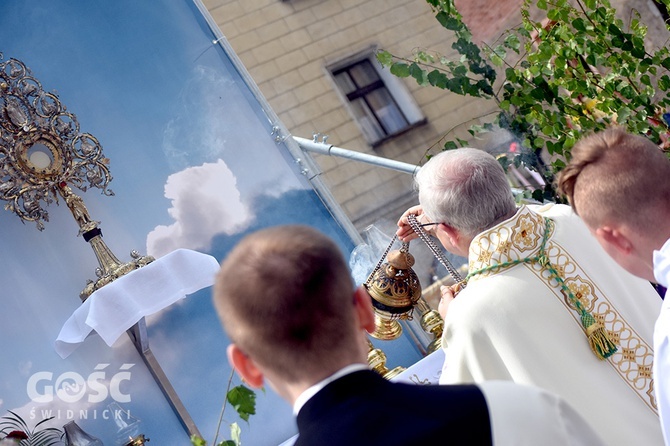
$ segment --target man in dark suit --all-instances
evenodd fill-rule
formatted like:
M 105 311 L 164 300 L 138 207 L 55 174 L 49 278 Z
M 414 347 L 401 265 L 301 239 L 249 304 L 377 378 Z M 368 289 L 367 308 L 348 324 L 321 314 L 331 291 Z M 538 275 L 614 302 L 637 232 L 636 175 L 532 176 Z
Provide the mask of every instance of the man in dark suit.
M 229 254 L 216 278 L 214 293 L 215 306 L 225 329 L 233 343 L 228 348 L 228 359 L 249 386 L 260 387 L 266 381 L 276 392 L 294 406 L 299 434 L 296 445 L 425 445 L 429 444 L 478 445 L 504 444 L 513 445 L 602 445 L 601 441 L 580 416 L 559 398 L 541 390 L 505 382 L 476 385 L 428 386 L 390 382 L 369 369 L 366 361 L 368 350 L 366 334 L 374 329 L 374 317 L 370 297 L 363 287 L 354 288 L 347 263 L 336 245 L 326 236 L 307 226 L 281 226 L 260 231 L 245 238 Z

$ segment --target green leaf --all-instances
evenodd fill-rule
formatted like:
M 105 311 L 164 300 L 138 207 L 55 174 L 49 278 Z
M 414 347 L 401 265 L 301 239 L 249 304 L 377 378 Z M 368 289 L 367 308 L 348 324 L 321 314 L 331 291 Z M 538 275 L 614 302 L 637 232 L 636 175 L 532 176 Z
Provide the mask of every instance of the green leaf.
M 463 65 L 457 65 L 452 71 L 453 75 L 459 77 L 463 77 L 467 75 L 467 67 Z
M 421 85 L 425 84 L 426 82 L 426 74 L 424 70 L 420 68 L 418 64 L 414 63 L 412 63 L 409 67 L 409 72 L 412 77 Z
M 645 85 L 651 86 L 651 80 L 649 76 L 645 74 L 640 77 L 640 82 Z
M 519 51 L 520 45 L 520 41 L 517 35 L 515 34 L 509 34 L 505 39 L 504 43 L 506 47 L 507 47 L 513 50 L 518 53 Z
M 644 59 L 646 57 L 646 53 L 644 47 L 642 46 L 634 46 L 632 50 L 631 51 L 631 55 L 636 58 L 640 59 Z
M 200 437 L 199 437 L 196 435 L 192 435 L 190 439 L 192 445 L 195 446 L 206 446 L 206 441 Z
M 641 69 L 646 71 L 647 70 L 651 67 L 653 66 L 654 62 L 651 58 L 647 57 L 644 58 L 644 59 L 640 61 L 640 67 Z
M 532 193 L 532 198 L 537 201 L 541 203 L 544 202 L 544 193 L 542 189 L 534 189 Z
M 425 63 L 435 63 L 435 56 L 425 51 L 419 50 L 420 51 L 416 51 L 416 60 Z
M 393 58 L 391 54 L 387 51 L 383 50 L 379 50 L 376 54 L 376 59 L 379 61 L 382 66 L 390 66 L 393 62 Z
M 505 71 L 505 75 L 507 80 L 511 82 L 516 82 L 518 77 L 518 73 L 517 72 L 514 68 L 508 67 Z
M 559 144 L 554 144 L 553 142 L 549 141 L 548 140 L 546 144 L 547 152 L 551 155 L 552 155 L 556 153 L 556 146 L 559 146 Z
M 480 80 L 475 84 L 478 89 L 485 95 L 493 96 L 494 94 L 493 88 L 491 86 L 486 80 Z
M 663 75 L 658 81 L 658 86 L 661 90 L 666 91 L 670 88 L 670 77 L 667 76 L 669 75 Z
M 490 57 L 492 63 L 497 66 L 502 66 L 504 62 L 503 63 L 503 59 L 500 56 L 496 54 L 492 54 Z
M 461 29 L 465 28 L 465 26 L 462 22 L 455 18 L 449 15 L 443 11 L 440 11 L 436 16 L 436 18 L 441 25 L 448 30 L 457 31 Z
M 453 79 L 448 79 L 447 84 L 447 89 L 448 89 L 453 92 L 460 95 L 464 95 L 465 93 L 463 89 L 463 84 L 461 81 L 462 79 L 467 82 L 467 79 L 462 78 L 461 79 L 457 79 L 451 78 Z
M 510 162 L 507 156 L 508 155 L 502 155 L 498 157 L 497 158 L 497 159 L 499 163 L 502 167 L 505 172 L 507 172 L 510 164 Z
M 623 36 L 623 31 L 617 26 L 613 23 L 610 23 L 608 27 L 608 31 L 612 34 L 616 36 Z
M 443 73 L 436 69 L 427 74 L 427 78 L 428 82 L 432 85 L 441 89 L 445 89 L 447 85 L 447 76 Z
M 581 18 L 577 18 L 572 21 L 572 25 L 577 31 L 586 32 L 586 25 L 583 19 Z
M 540 101 L 548 99 L 547 98 L 545 92 L 543 89 L 538 87 L 539 88 L 534 88 L 530 93 L 533 98 Z
M 541 167 L 534 151 L 547 150 L 551 156 L 569 159 L 571 148 L 582 134 L 599 130 L 615 122 L 635 133 L 645 133 L 649 128 L 647 117 L 654 109 L 670 110 L 670 46 L 645 52 L 645 48 L 652 48 L 646 40 L 647 27 L 634 11 L 629 24 L 624 24 L 608 0 L 523 0 L 521 8 L 522 23 L 511 29 L 484 51 L 474 42 L 454 5 L 455 0 L 427 0 L 441 25 L 447 29 L 456 56 L 431 53 L 444 68 L 423 70 L 433 62 L 420 51 L 414 51 L 414 59 L 420 66 L 410 67 L 411 62 L 394 64 L 399 58 L 383 53 L 380 62 L 390 67 L 398 77 L 412 76 L 418 81 L 465 96 L 493 98 L 497 105 L 496 122 L 520 139 L 530 154 L 524 157 L 508 155 L 507 163 L 534 166 L 552 183 L 552 178 L 564 165 L 553 162 Z M 584 106 L 574 103 L 579 98 L 592 98 L 598 101 L 597 109 L 587 114 Z M 537 8 L 543 10 L 544 16 L 555 21 L 550 28 L 545 29 L 533 17 Z M 546 189 L 532 192 L 537 200 L 556 198 L 550 184 Z M 453 149 L 465 143 L 452 134 L 445 138 L 444 149 Z M 509 65 L 511 52 L 524 52 L 525 56 Z M 579 60 L 600 69 L 594 74 Z M 503 71 L 505 76 L 503 82 L 495 83 L 496 76 Z M 476 137 L 481 128 L 475 125 L 470 130 Z M 493 90 L 492 85 L 500 85 L 500 89 Z M 537 31 L 540 38 L 530 37 Z M 670 0 L 657 0 L 669 5 Z
M 623 123 L 627 121 L 629 116 L 631 115 L 631 110 L 627 107 L 624 106 L 617 110 L 617 120 L 619 123 Z
M 452 44 L 452 48 L 459 52 L 462 55 L 469 59 L 474 61 L 481 62 L 480 48 L 476 45 L 468 38 L 467 39 L 461 36 Z
M 390 71 L 391 73 L 396 76 L 402 78 L 408 77 L 410 75 L 410 71 L 409 67 L 410 66 L 405 63 L 401 62 L 397 62 L 392 65 L 391 64 Z
M 458 145 L 453 141 L 446 141 L 444 145 L 444 150 L 450 150 L 457 149 L 458 147 Z
M 256 397 L 256 393 L 243 385 L 238 385 L 228 392 L 226 397 L 229 403 L 235 408 L 239 415 L 243 420 L 248 421 L 250 415 L 255 415 Z
M 442 11 L 440 11 L 435 17 L 440 24 L 444 27 L 446 28 L 446 24 L 448 20 L 450 17 L 446 12 Z
M 619 36 L 616 36 L 612 38 L 611 41 L 612 46 L 616 47 L 617 48 L 622 48 L 624 44 L 624 40 L 623 38 Z
M 549 18 L 550 20 L 557 21 L 557 23 L 560 19 L 560 11 L 559 11 L 555 9 L 549 9 L 547 13 L 547 18 Z

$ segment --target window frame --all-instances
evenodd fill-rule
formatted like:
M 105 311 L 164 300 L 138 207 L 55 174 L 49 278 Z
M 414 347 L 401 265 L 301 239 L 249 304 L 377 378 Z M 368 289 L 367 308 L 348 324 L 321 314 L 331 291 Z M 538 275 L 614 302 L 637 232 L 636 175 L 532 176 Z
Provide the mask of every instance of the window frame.
M 367 142 L 374 148 L 415 128 L 425 124 L 427 120 L 404 84 L 387 70 L 384 70 L 375 58 L 376 45 L 325 65 L 325 69 L 336 91 Z M 370 102 L 370 95 L 378 91 L 385 92 L 389 98 L 394 110 L 401 115 L 406 124 L 399 129 L 390 132 L 384 118 L 379 116 L 379 108 L 375 108 Z M 356 88 L 348 93 L 344 91 L 337 79 L 338 75 L 345 72 L 350 73 L 356 67 L 367 63 L 376 75 L 377 79 L 370 83 L 361 86 L 357 85 L 353 76 L 349 74 L 349 78 Z M 384 133 L 377 137 L 370 130 L 365 128 L 360 112 L 356 108 L 354 101 L 361 99 L 367 108 L 366 116 L 374 118 L 375 129 Z

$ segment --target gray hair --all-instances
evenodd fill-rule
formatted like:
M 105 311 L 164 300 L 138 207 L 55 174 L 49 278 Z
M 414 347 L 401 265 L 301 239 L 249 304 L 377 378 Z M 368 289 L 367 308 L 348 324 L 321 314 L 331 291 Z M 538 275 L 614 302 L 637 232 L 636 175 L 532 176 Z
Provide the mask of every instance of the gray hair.
M 455 228 L 469 236 L 474 236 L 498 223 L 503 217 L 515 212 L 516 204 L 503 168 L 493 156 L 481 150 L 470 148 L 463 148 L 441 152 L 430 159 L 417 173 L 415 180 L 419 193 L 419 200 L 427 217 L 435 222 L 444 223 Z

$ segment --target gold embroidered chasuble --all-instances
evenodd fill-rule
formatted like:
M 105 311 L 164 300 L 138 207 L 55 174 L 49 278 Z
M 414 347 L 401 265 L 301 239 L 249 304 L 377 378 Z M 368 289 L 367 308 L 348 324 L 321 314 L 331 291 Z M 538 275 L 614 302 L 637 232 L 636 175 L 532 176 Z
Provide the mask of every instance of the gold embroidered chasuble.
M 469 270 L 473 271 L 537 256 L 545 230 L 544 216 L 551 220 L 545 250 L 551 264 L 586 310 L 604 325 L 610 337 L 618 345 L 618 351 L 606 360 L 598 360 L 591 351 L 581 324 L 579 313 L 546 268 L 537 261 L 484 271 L 470 278 L 467 286 L 451 304 L 446 318 L 443 339 L 445 360 L 441 383 L 472 382 L 494 379 L 505 379 L 542 387 L 561 395 L 579 411 L 609 444 L 661 444 L 653 391 L 652 369 L 653 353 L 651 346 L 653 326 L 662 301 L 650 284 L 627 273 L 612 261 L 569 208 L 562 205 L 522 206 L 514 217 L 478 235 L 470 245 Z

